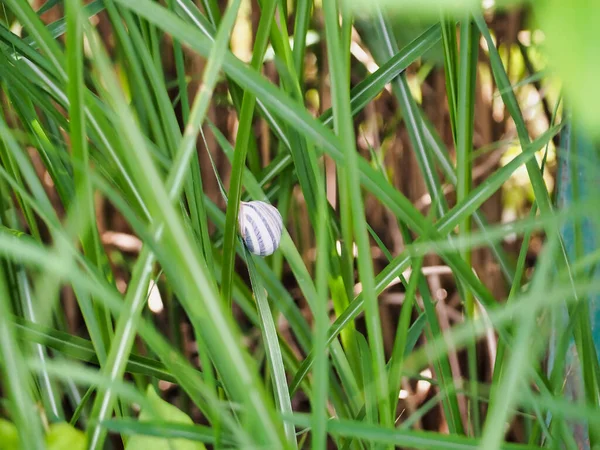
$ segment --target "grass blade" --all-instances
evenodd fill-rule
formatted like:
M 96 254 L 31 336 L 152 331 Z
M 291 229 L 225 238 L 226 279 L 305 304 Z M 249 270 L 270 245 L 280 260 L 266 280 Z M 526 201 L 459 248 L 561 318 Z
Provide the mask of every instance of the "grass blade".
M 359 275 L 366 300 L 365 307 L 368 335 L 368 339 L 372 353 L 373 375 L 376 390 L 381 423 L 388 426 L 392 426 L 387 388 L 387 375 L 384 356 L 383 341 L 380 328 L 379 307 L 376 295 L 372 261 L 360 186 L 354 182 L 358 177 L 358 167 L 354 129 L 350 112 L 350 104 L 347 65 L 349 62 L 341 59 L 340 55 L 345 54 L 340 44 L 338 21 L 338 14 L 335 2 L 325 2 L 324 7 L 328 51 L 332 78 L 331 92 L 333 105 L 334 120 L 341 145 L 345 150 L 347 175 L 347 184 L 346 188 L 353 200 L 351 208 L 352 222 L 358 253 L 358 267 Z
M 260 282 L 253 260 L 254 258 L 246 248 L 245 253 L 249 274 L 257 304 L 264 341 L 273 378 L 273 382 L 276 401 L 279 411 L 283 414 L 288 414 L 292 412 L 291 402 L 288 390 L 286 377 L 280 348 L 277 333 L 267 298 L 265 294 L 265 290 Z M 295 429 L 290 423 L 284 424 L 288 442 L 292 448 L 297 448 Z

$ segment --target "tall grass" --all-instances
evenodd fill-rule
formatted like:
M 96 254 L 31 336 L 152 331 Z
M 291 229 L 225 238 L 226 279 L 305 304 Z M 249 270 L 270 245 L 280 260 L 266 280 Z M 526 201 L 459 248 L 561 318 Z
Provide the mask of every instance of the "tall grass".
M 354 2 L 263 1 L 252 5 L 254 22 L 247 63 L 234 54 L 247 1 L 117 0 L 24 2 L 5 0 L 0 11 L 0 137 L 0 343 L 1 391 L 0 448 L 312 448 L 528 449 L 598 447 L 600 376 L 596 327 L 598 202 L 591 193 L 598 179 L 598 155 L 587 120 L 579 121 L 580 101 L 574 101 L 572 119 L 536 42 L 502 42 L 491 19 L 505 13 L 462 6 L 447 11 L 410 2 L 399 6 L 375 1 L 367 13 Z M 250 253 L 239 236 L 238 215 L 241 201 L 260 200 L 277 205 L 285 221 L 281 244 L 275 255 L 263 258 Z M 502 222 L 486 210 L 493 202 L 516 216 Z M 558 158 L 562 176 L 555 193 L 548 186 Z M 435 79 L 445 82 L 436 86 L 437 112 L 425 100 Z M 502 131 L 488 140 L 481 123 Z M 497 199 L 518 197 L 518 208 Z M 410 26 L 405 11 L 422 20 Z M 420 185 L 420 199 L 405 186 Z M 309 31 L 319 38 L 311 47 Z M 533 24 L 524 34 L 535 36 Z M 483 181 L 476 174 L 485 165 Z

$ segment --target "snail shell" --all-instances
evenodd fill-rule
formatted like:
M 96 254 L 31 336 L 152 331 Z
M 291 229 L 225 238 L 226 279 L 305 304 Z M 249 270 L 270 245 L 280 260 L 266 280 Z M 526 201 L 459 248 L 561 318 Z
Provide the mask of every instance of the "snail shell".
M 241 236 L 248 250 L 255 255 L 264 256 L 271 255 L 279 246 L 283 229 L 283 223 L 282 218 L 278 210 L 273 206 L 267 203 L 260 201 L 252 201 L 248 202 L 241 202 L 238 217 Z

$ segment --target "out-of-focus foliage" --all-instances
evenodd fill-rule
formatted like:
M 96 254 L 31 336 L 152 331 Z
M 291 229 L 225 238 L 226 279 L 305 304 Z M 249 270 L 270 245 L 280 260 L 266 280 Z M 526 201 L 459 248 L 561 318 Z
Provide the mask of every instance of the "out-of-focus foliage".
M 139 416 L 139 422 L 162 420 L 172 423 L 179 423 L 192 425 L 193 421 L 189 416 L 174 406 L 162 399 L 160 397 L 152 385 L 148 385 L 146 392 L 147 401 L 151 410 L 143 409 Z M 205 450 L 205 446 L 199 442 L 195 442 L 183 439 L 165 439 L 156 437 L 140 435 L 134 435 L 127 442 L 126 450 Z
M 593 137 L 600 137 L 600 127 L 597 122 L 600 117 L 600 83 L 598 75 L 600 71 L 600 56 L 598 44 L 600 43 L 600 2 L 593 0 L 546 0 L 533 3 L 539 24 L 545 35 L 545 42 L 544 47 L 547 54 L 548 64 L 564 83 L 564 89 L 566 96 L 579 120 Z
M 14 424 L 6 420 L 0 418 L 0 450 L 10 450 L 18 448 L 18 434 L 16 428 Z
M 447 14 L 456 15 L 471 11 L 475 11 L 482 7 L 487 8 L 491 7 L 503 9 L 513 7 L 520 4 L 529 3 L 530 0 L 371 0 L 342 0 L 345 5 L 357 13 L 368 15 L 372 14 L 374 6 L 378 6 L 405 15 L 412 15 L 420 17 L 427 17 L 438 18 L 441 11 Z
M 50 425 L 45 438 L 46 450 L 84 450 L 86 446 L 85 434 L 68 423 L 63 422 Z M 8 421 L 0 418 L 0 450 L 14 450 L 20 448 L 18 433 L 15 425 Z M 146 450 L 150 450 L 148 447 Z

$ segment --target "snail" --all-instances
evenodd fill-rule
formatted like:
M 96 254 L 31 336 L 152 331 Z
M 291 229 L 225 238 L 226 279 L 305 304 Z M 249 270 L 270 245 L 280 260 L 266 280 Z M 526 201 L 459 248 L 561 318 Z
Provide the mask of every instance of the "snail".
M 253 254 L 260 256 L 268 256 L 275 252 L 280 243 L 283 229 L 283 220 L 278 210 L 273 206 L 262 201 L 250 201 L 248 202 L 241 202 L 238 218 L 241 237 L 248 250 Z

